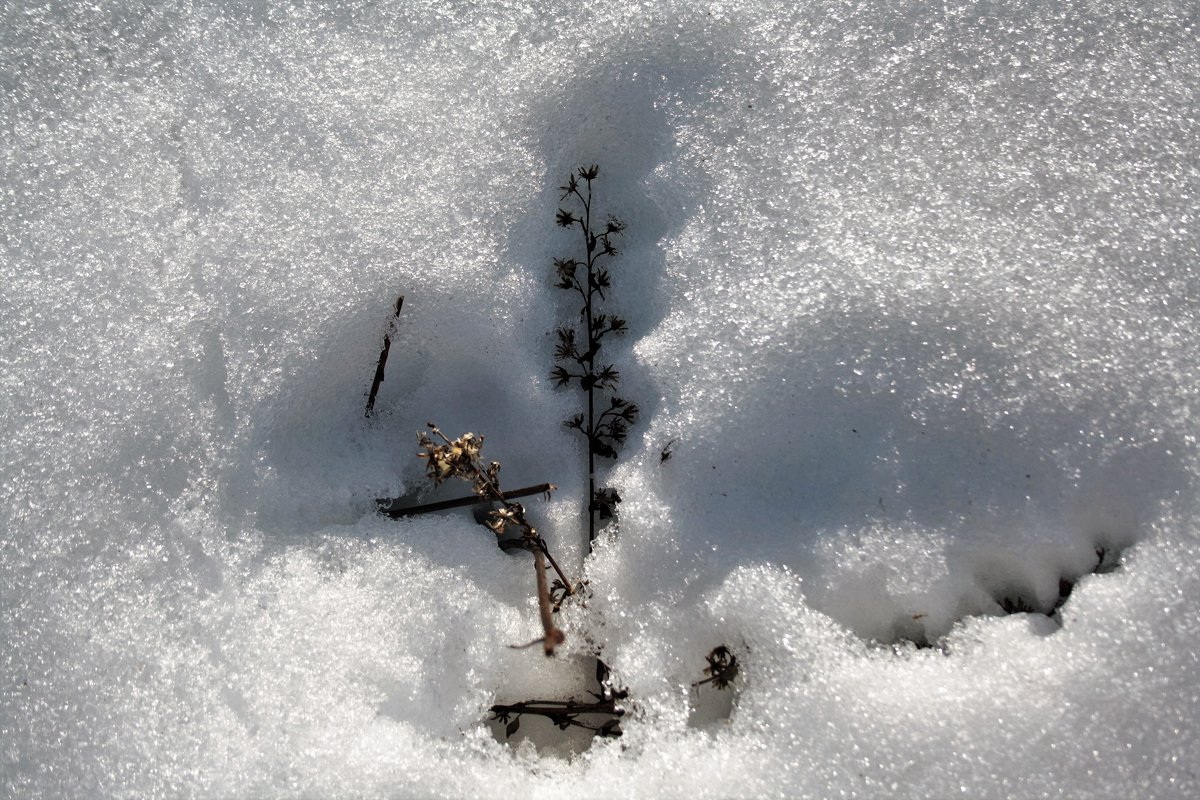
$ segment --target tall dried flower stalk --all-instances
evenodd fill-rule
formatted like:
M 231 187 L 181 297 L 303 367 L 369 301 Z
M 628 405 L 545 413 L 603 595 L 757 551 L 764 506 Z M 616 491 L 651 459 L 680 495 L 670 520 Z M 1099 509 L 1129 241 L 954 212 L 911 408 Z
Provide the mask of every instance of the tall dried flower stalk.
M 579 326 L 564 326 L 557 330 L 556 364 L 550 375 L 559 387 L 577 381 L 587 397 L 587 411 L 571 417 L 563 423 L 584 435 L 588 445 L 588 499 L 587 504 L 589 552 L 596 537 L 596 518 L 612 517 L 619 498 L 615 490 L 596 488 L 596 456 L 614 458 L 639 410 L 636 405 L 614 394 L 605 399 L 602 393 L 614 391 L 619 381 L 619 373 L 611 363 L 604 363 L 597 358 L 603 341 L 608 334 L 620 335 L 626 331 L 626 321 L 620 317 L 600 312 L 600 307 L 612 282 L 607 263 L 618 254 L 611 238 L 623 232 L 625 224 L 610 216 L 602 227 L 593 227 L 593 183 L 599 175 L 599 167 L 592 165 L 579 168 L 561 188 L 561 202 L 570 207 L 558 209 L 556 223 L 563 228 L 578 228 L 583 240 L 585 259 L 567 258 L 554 260 L 558 288 L 578 294 L 581 301 Z

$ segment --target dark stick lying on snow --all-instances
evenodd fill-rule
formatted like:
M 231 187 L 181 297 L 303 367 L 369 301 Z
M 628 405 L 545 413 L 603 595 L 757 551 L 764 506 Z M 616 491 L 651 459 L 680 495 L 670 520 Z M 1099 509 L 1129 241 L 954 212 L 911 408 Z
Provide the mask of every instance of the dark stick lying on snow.
M 603 661 L 597 660 L 596 675 L 599 691 L 590 693 L 595 702 L 581 702 L 574 700 L 549 700 L 537 699 L 509 704 L 497 704 L 490 707 L 493 719 L 506 724 L 506 739 L 518 731 L 522 714 L 546 717 L 561 730 L 576 727 L 592 731 L 599 737 L 618 737 L 622 735 L 620 722 L 626 711 L 621 702 L 628 698 L 628 690 L 615 686 L 609 668 Z M 607 718 L 597 723 L 580 721 L 581 714 Z
M 620 717 L 624 715 L 624 709 L 611 700 L 588 703 L 569 701 L 538 700 L 515 703 L 493 705 L 490 710 L 495 720 L 506 723 L 506 736 L 512 736 L 519 728 L 519 720 L 522 715 L 532 715 L 545 717 L 562 730 L 572 727 L 577 727 L 592 731 L 602 737 L 621 737 Z M 593 725 L 579 720 L 579 715 L 601 715 L 608 718 L 599 724 Z
M 384 514 L 394 519 L 484 503 L 493 502 L 493 498 L 474 495 L 471 496 L 406 507 L 397 506 L 404 498 L 380 498 L 375 501 L 380 514 Z M 553 484 L 544 483 L 524 488 L 502 492 L 503 496 L 506 500 L 540 494 L 547 494 L 558 488 Z
M 396 300 L 395 312 L 392 320 L 389 325 L 388 333 L 384 337 L 383 346 L 378 360 L 377 367 L 369 393 L 365 412 L 365 416 L 369 418 L 372 414 L 377 394 L 381 384 L 384 380 L 385 368 L 391 344 L 391 335 L 395 329 L 396 320 L 399 316 L 404 302 L 404 296 L 402 295 Z

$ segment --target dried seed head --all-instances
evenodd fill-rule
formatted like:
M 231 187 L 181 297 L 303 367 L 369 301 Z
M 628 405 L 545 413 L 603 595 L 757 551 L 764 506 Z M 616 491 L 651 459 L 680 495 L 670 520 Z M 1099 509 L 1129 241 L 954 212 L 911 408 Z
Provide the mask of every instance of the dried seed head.
M 426 471 L 428 477 L 438 486 L 448 478 L 455 477 L 474 480 L 478 471 L 476 465 L 484 438 L 468 432 L 454 440 L 447 440 L 440 445 L 423 432 L 418 434 L 418 441 L 423 450 L 418 456 L 428 460 Z M 437 428 L 431 428 L 435 433 L 445 438 Z

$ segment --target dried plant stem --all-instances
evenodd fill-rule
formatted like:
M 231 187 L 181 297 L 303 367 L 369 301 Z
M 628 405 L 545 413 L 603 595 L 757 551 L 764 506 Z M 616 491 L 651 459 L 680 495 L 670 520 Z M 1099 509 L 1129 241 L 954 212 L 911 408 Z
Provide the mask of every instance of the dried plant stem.
M 510 737 L 519 730 L 521 717 L 526 714 L 546 717 L 562 731 L 570 727 L 577 727 L 592 731 L 602 737 L 619 737 L 624 735 L 619 723 L 627 711 L 620 703 L 628 698 L 628 689 L 615 687 L 610 669 L 602 660 L 597 659 L 596 666 L 597 691 L 589 692 L 595 702 L 579 702 L 573 699 L 563 700 L 532 700 L 509 704 L 495 704 L 490 709 L 494 719 L 506 724 L 506 737 Z M 608 718 L 596 726 L 579 721 L 580 715 L 604 716 Z
M 588 553 L 592 552 L 596 535 L 596 511 L 594 507 L 594 500 L 596 495 L 595 478 L 595 453 L 592 444 L 596 434 L 595 409 L 595 386 L 594 363 L 595 351 L 594 347 L 588 347 L 592 354 L 589 358 L 588 367 L 588 375 L 592 380 L 587 389 L 588 407 L 588 474 L 589 486 L 587 498 L 588 534 Z M 580 221 L 587 259 L 587 269 L 589 277 L 589 290 L 584 294 L 586 328 L 592 338 L 594 329 L 593 299 L 596 289 L 591 285 L 596 255 L 595 246 L 590 229 L 591 221 L 591 181 L 588 179 L 588 196 L 585 201 L 577 189 L 575 193 L 584 203 L 584 219 Z
M 595 454 L 589 443 L 588 454 L 588 493 L 587 512 L 589 529 L 588 550 L 589 554 L 593 552 L 596 535 L 596 511 L 595 504 L 596 492 L 595 469 Z M 588 392 L 589 442 L 595 433 L 594 410 L 594 389 L 590 388 Z M 590 307 L 589 309 L 589 326 L 590 322 Z
M 389 324 L 389 330 L 385 335 L 382 349 L 378 360 L 377 367 L 369 393 L 365 411 L 365 417 L 371 417 L 379 388 L 384 379 L 386 362 L 389 354 L 391 343 L 391 335 L 395 329 L 396 321 L 399 317 L 404 301 L 404 296 L 400 295 L 396 302 L 394 315 Z
M 493 502 L 493 498 L 473 495 L 471 496 L 405 507 L 394 507 L 397 503 L 402 502 L 402 498 L 378 498 L 376 502 L 379 512 L 394 519 L 479 504 Z M 543 483 L 501 493 L 506 500 L 542 494 L 548 494 L 558 488 L 553 484 Z
M 481 477 L 481 483 L 485 489 L 487 498 L 503 503 L 508 510 L 513 514 L 513 519 L 524 532 L 525 538 L 531 543 L 537 561 L 539 553 L 549 560 L 558 576 L 565 586 L 568 595 L 575 593 L 569 581 L 549 551 L 545 541 L 533 526 L 525 519 L 523 507 L 519 504 L 511 503 L 506 499 L 504 494 L 494 482 Z M 541 566 L 538 570 L 539 604 L 541 604 L 545 562 L 543 561 Z M 549 592 L 547 587 L 545 591 L 546 602 L 549 602 Z
M 535 552 L 540 551 L 550 563 L 562 583 L 567 597 L 573 595 L 575 591 L 557 562 L 549 551 L 544 540 L 539 535 L 537 539 L 537 547 Z
M 569 176 L 559 199 L 571 206 L 578 204 L 579 212 L 559 207 L 555 223 L 562 228 L 578 229 L 583 238 L 583 260 L 573 258 L 555 259 L 558 288 L 578 294 L 581 303 L 579 315 L 582 319 L 582 328 L 572 325 L 557 329 L 556 365 L 551 371 L 551 377 L 559 387 L 576 381 L 587 397 L 586 414 L 577 414 L 563 423 L 568 427 L 578 430 L 586 438 L 588 450 L 588 491 L 585 507 L 588 523 L 588 548 L 591 553 L 597 536 L 597 519 L 611 519 L 620 499 L 614 490 L 597 490 L 596 455 L 616 458 L 618 446 L 624 442 L 629 424 L 634 422 L 639 412 L 636 405 L 614 395 L 598 402 L 610 404 L 598 415 L 597 392 L 614 390 L 619 382 L 619 373 L 612 364 L 598 361 L 603 341 L 608 334 L 622 335 L 627 329 L 626 321 L 617 316 L 603 313 L 602 305 L 611 286 L 610 271 L 600 260 L 618 255 L 611 238 L 624 231 L 624 224 L 613 218 L 593 229 L 593 183 L 599 174 L 599 167 L 594 165 L 580 168 Z
M 494 713 L 552 715 L 556 715 L 564 711 L 580 713 L 622 714 L 615 701 L 611 700 L 589 703 L 584 703 L 571 700 L 564 701 L 548 700 L 532 700 L 509 704 L 497 704 L 492 706 L 490 710 Z
M 596 535 L 596 511 L 594 507 L 594 500 L 596 495 L 595 480 L 595 455 L 592 443 L 595 439 L 596 432 L 595 409 L 595 349 L 589 341 L 589 353 L 587 367 L 587 375 L 590 380 L 587 388 L 588 422 L 586 433 L 588 440 L 588 474 L 589 486 L 587 498 L 588 537 L 588 553 L 592 552 Z M 586 199 L 577 189 L 573 190 L 583 205 L 585 215 L 577 221 L 583 237 L 589 283 L 588 290 L 583 292 L 585 319 L 589 339 L 595 335 L 593 298 L 597 289 L 592 278 L 597 254 L 595 244 L 591 231 L 591 179 L 587 179 L 588 190 Z
M 418 434 L 419 441 L 424 450 L 419 456 L 428 460 L 426 473 L 437 485 L 450 476 L 470 481 L 476 496 L 501 503 L 502 507 L 489 512 L 486 524 L 498 537 L 504 536 L 510 524 L 520 530 L 522 539 L 533 552 L 539 612 L 544 632 L 543 643 L 546 656 L 552 655 L 556 646 L 565 640 L 565 634 L 554 624 L 552 602 L 546 578 L 546 562 L 549 555 L 545 541 L 527 519 L 523 505 L 506 499 L 499 485 L 500 462 L 492 461 L 485 469 L 480 460 L 483 438 L 467 432 L 455 440 L 448 439 L 436 425 L 428 423 L 429 430 L 441 440 L 441 445 L 424 433 Z M 575 591 L 554 560 L 550 558 L 567 596 Z

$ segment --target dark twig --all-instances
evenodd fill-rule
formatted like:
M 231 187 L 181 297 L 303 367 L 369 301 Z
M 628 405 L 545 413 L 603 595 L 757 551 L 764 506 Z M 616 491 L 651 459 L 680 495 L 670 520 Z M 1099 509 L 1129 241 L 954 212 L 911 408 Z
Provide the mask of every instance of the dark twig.
M 589 703 L 583 703 L 572 701 L 533 700 L 519 703 L 493 705 L 490 709 L 496 720 L 508 723 L 507 727 L 509 736 L 516 732 L 519 726 L 519 718 L 523 715 L 543 716 L 549 719 L 563 731 L 569 727 L 577 727 L 592 731 L 599 735 L 616 737 L 621 735 L 619 720 L 625 713 L 624 709 L 613 700 Z M 601 715 L 609 718 L 605 722 L 593 725 L 580 721 L 579 716 L 584 715 Z
M 506 736 L 510 737 L 519 730 L 521 716 L 528 715 L 546 717 L 562 731 L 572 726 L 589 730 L 602 737 L 618 737 L 623 734 L 619 722 L 626 712 L 620 702 L 628 697 L 628 691 L 614 687 L 612 677 L 608 667 L 603 661 L 597 661 L 596 676 L 599 691 L 591 692 L 594 701 L 582 702 L 574 700 L 532 700 L 510 704 L 495 704 L 490 709 L 494 719 L 506 724 Z M 594 724 L 580 720 L 581 715 L 604 717 L 603 721 Z
M 396 321 L 399 317 L 404 301 L 404 296 L 400 295 L 396 302 L 394 315 L 389 324 L 388 331 L 385 335 L 382 349 L 378 360 L 377 367 L 369 393 L 366 405 L 365 416 L 371 417 L 379 388 L 384 379 L 385 367 L 391 344 L 391 336 L 395 331 Z
M 494 502 L 493 498 L 474 495 L 471 496 L 404 507 L 395 507 L 398 503 L 403 502 L 403 498 L 380 498 L 375 501 L 379 512 L 394 519 L 418 515 L 490 502 Z M 502 492 L 503 496 L 506 500 L 542 494 L 547 495 L 558 488 L 554 484 L 543 483 L 519 489 Z

